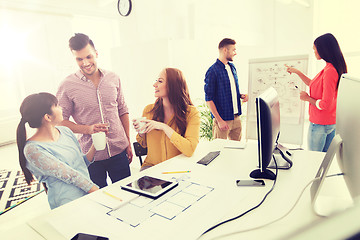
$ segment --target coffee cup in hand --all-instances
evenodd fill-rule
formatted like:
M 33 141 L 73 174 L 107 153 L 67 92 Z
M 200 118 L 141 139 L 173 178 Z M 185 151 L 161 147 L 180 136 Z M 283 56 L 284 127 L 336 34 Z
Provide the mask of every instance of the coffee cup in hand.
M 143 120 L 146 120 L 146 117 L 141 117 L 136 119 L 133 121 L 137 124 L 138 128 L 136 129 L 138 133 L 143 134 L 145 132 L 145 128 L 144 127 L 146 124 L 147 123 Z
M 106 136 L 105 132 L 98 132 L 91 135 L 94 146 L 97 151 L 102 150 L 104 150 L 106 146 Z

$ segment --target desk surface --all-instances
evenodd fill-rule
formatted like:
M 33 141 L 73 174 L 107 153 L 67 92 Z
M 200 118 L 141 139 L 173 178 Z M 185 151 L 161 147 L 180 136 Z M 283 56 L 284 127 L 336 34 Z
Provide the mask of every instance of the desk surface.
M 131 227 L 107 215 L 109 209 L 95 202 L 90 200 L 91 194 L 53 210 L 35 219 L 31 220 L 28 224 L 46 239 L 67 239 L 79 232 L 83 232 L 107 236 L 111 239 L 146 237 L 146 239 L 171 239 L 197 239 L 205 230 L 221 221 L 238 215 L 257 205 L 273 185 L 273 181 L 265 180 L 266 187 L 237 187 L 235 183 L 236 179 L 250 179 L 249 173 L 256 168 L 258 162 L 257 155 L 257 145 L 255 141 L 248 141 L 245 149 L 237 149 L 223 148 L 228 142 L 224 140 L 215 140 L 211 142 L 201 142 L 193 156 L 189 158 L 181 155 L 146 170 L 137 175 L 147 175 L 164 178 L 164 171 L 190 170 L 192 173 L 180 174 L 174 174 L 166 177 L 175 177 L 188 176 L 192 182 L 214 187 L 214 192 L 202 200 L 174 219 L 170 223 L 159 220 L 136 228 Z M 318 219 L 311 209 L 309 190 L 306 190 L 300 201 L 291 213 L 285 218 L 268 226 L 256 230 L 239 233 L 235 232 L 254 228 L 265 224 L 283 216 L 295 203 L 304 187 L 314 178 L 323 158 L 324 153 L 304 151 L 294 151 L 294 166 L 289 170 L 279 170 L 275 188 L 265 201 L 259 208 L 236 220 L 223 225 L 199 238 L 205 240 L 221 236 L 221 239 L 232 239 L 236 236 L 246 239 L 258 239 L 264 235 L 268 239 L 278 239 Z M 209 152 L 219 150 L 221 153 L 208 167 L 195 163 Z M 116 188 L 122 183 L 136 177 L 135 175 L 105 188 L 109 190 Z

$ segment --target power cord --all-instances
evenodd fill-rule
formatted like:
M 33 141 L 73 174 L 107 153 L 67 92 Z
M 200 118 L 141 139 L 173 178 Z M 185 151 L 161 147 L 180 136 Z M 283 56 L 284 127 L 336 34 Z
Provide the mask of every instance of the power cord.
M 252 208 L 241 214 L 237 216 L 219 223 L 208 229 L 203 233 L 202 233 L 200 237 L 218 227 L 226 223 L 237 219 L 243 216 L 257 208 L 262 205 L 262 204 L 270 193 L 272 192 L 275 186 L 277 178 L 278 172 L 278 168 L 276 160 L 274 156 L 273 157 L 276 169 L 275 178 L 271 189 L 266 193 L 264 197 L 259 204 L 258 204 Z
M 288 149 L 291 151 L 300 150 L 304 150 L 304 149 L 300 147 L 301 148 L 296 148 Z
M 321 178 L 319 177 L 313 179 L 304 187 L 299 196 L 292 207 L 291 207 L 289 211 L 282 216 L 272 221 L 262 225 L 255 227 L 247 229 L 234 232 L 226 234 L 221 235 L 214 238 L 212 239 L 216 239 L 222 237 L 227 237 L 236 234 L 251 231 L 259 229 L 265 227 L 274 223 L 281 220 L 290 214 L 298 203 L 306 189 L 307 189 L 307 187 L 315 181 Z M 337 173 L 339 174 L 334 174 L 326 176 L 326 178 L 337 176 L 341 176 L 345 174 L 343 173 Z

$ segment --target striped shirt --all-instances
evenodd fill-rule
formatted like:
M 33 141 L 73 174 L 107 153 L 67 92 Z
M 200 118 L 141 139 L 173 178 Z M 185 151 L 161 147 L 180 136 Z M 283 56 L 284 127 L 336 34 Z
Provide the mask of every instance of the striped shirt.
M 234 112 L 230 81 L 229 76 L 224 64 L 218 59 L 211 67 L 210 67 L 206 73 L 205 78 L 205 83 L 204 87 L 205 93 L 205 101 L 213 101 L 220 116 L 224 121 L 234 120 Z M 234 65 L 229 62 L 228 64 L 230 67 L 235 81 L 236 91 L 237 96 L 236 97 L 238 110 L 236 115 L 241 115 L 241 109 L 240 94 L 237 75 L 236 69 Z
M 90 125 L 103 122 L 109 123 L 109 133 L 107 136 L 107 147 L 101 151 L 96 151 L 95 156 L 95 161 L 107 159 L 122 152 L 128 147 L 129 143 L 128 139 L 121 121 L 120 116 L 128 113 L 128 109 L 124 99 L 119 78 L 115 73 L 108 71 L 99 69 L 101 73 L 101 77 L 97 90 L 91 80 L 87 79 L 80 70 L 75 73 L 68 76 L 60 85 L 56 95 L 63 110 L 63 118 L 68 121 L 71 115 L 76 123 L 82 125 Z M 90 149 L 92 142 L 90 134 L 81 134 L 79 141 L 83 152 L 85 153 Z

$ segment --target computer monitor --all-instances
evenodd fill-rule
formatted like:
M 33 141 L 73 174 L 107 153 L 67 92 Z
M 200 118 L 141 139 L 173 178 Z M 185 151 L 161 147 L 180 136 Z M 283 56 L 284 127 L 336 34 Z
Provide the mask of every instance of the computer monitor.
M 335 209 L 342 206 L 343 207 L 350 204 L 343 202 L 346 200 L 341 198 L 339 204 L 332 204 L 332 209 L 320 210 L 316 207 L 325 204 L 315 204 L 320 201 L 318 198 L 322 184 L 326 178 L 326 174 L 331 164 L 333 158 L 336 153 L 339 166 L 344 175 L 345 182 L 351 196 L 354 199 L 360 197 L 360 159 L 359 161 L 360 151 L 360 99 L 358 95 L 360 91 L 360 79 L 347 74 L 343 74 L 340 79 L 338 91 L 336 117 L 336 135 L 331 144 L 328 151 L 325 156 L 316 176 L 318 179 L 312 183 L 310 192 L 314 211 L 319 215 L 325 216 L 330 215 L 338 210 L 342 210 L 343 209 Z M 334 199 L 330 200 L 334 202 Z
M 274 180 L 275 179 L 275 175 L 272 171 L 267 168 L 273 156 L 273 152 L 276 147 L 277 141 L 280 131 L 280 109 L 278 95 L 277 91 L 272 87 L 270 87 L 256 98 L 257 131 L 258 143 L 258 152 L 259 168 L 251 172 L 250 177 L 254 178 L 258 178 Z

